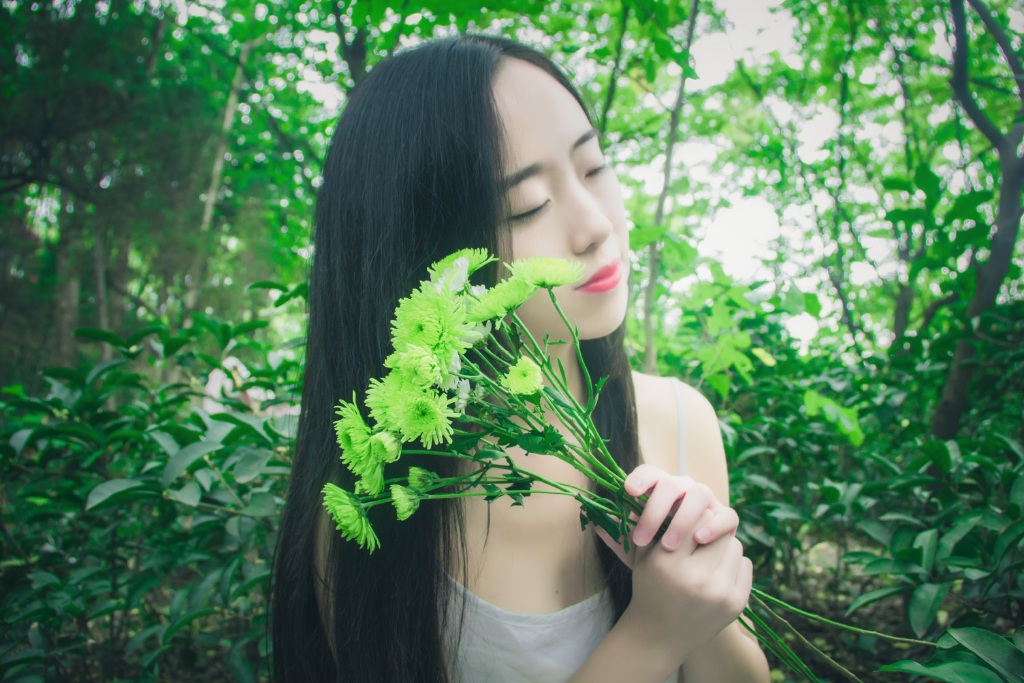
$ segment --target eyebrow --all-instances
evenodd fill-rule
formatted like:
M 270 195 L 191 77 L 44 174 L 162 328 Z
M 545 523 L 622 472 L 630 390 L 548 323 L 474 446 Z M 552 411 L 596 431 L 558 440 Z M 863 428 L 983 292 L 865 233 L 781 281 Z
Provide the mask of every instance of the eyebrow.
M 507 176 L 504 180 L 504 185 L 506 190 L 511 188 L 527 179 L 540 173 L 542 169 L 541 163 L 534 163 Z M 594 128 L 590 128 L 573 143 L 570 149 L 570 153 L 574 153 L 579 148 L 599 135 L 599 131 Z

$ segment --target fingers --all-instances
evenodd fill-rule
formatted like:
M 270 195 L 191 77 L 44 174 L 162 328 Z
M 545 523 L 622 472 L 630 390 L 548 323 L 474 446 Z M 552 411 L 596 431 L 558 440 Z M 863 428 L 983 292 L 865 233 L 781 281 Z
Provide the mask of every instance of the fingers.
M 624 483 L 624 488 L 627 493 L 634 497 L 638 497 L 646 493 L 655 486 L 658 481 L 669 476 L 665 471 L 650 465 L 642 464 L 635 468 L 627 477 Z
M 739 524 L 738 514 L 732 508 L 719 504 L 713 504 L 704 514 L 697 524 L 694 538 L 695 542 L 702 544 L 711 543 L 718 539 L 735 533 Z
M 678 502 L 672 518 L 666 530 L 661 539 L 661 545 L 668 551 L 682 550 L 691 554 L 697 547 L 695 531 L 714 500 L 713 494 L 707 487 L 691 481 L 684 492 L 682 499 Z

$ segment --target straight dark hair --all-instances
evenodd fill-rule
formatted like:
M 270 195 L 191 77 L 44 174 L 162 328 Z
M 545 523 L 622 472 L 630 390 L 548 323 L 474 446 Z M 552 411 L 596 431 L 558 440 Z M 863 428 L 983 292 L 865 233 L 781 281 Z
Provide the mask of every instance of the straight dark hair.
M 495 37 L 463 36 L 427 42 L 381 62 L 352 90 L 330 146 L 317 205 L 309 300 L 304 389 L 293 470 L 275 555 L 271 603 L 272 669 L 278 683 L 419 681 L 440 683 L 448 680 L 446 657 L 459 622 L 446 608 L 452 595 L 447 572 L 464 571 L 461 510 L 454 502 L 429 502 L 407 521 L 399 522 L 381 506 L 369 514 L 382 546 L 372 554 L 342 540 L 322 508 L 321 490 L 328 480 L 351 488 L 351 476 L 341 464 L 333 430 L 337 400 L 363 394 L 370 378 L 379 375 L 390 346 L 390 320 L 398 301 L 425 277 L 428 264 L 462 247 L 485 247 L 498 254 L 507 243 L 506 202 L 501 181 L 503 135 L 492 93 L 493 75 L 503 59 L 519 59 L 538 66 L 562 84 L 587 111 L 578 92 L 548 58 L 521 44 Z M 630 471 L 639 461 L 633 388 L 621 327 L 605 338 L 584 342 L 582 353 L 593 377 L 608 376 L 594 419 L 621 467 Z M 631 573 L 599 542 L 601 561 L 619 617 L 631 597 Z M 448 458 L 429 463 L 443 477 L 454 470 Z M 486 274 L 492 284 L 498 271 Z

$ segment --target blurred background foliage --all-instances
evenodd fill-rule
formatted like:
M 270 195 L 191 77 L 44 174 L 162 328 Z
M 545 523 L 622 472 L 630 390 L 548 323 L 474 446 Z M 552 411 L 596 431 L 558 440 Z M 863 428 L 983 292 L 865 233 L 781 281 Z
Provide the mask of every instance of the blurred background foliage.
M 378 59 L 421 39 L 464 31 L 501 33 L 541 45 L 576 75 L 623 184 L 634 225 L 630 347 L 637 369 L 683 377 L 716 403 L 731 465 L 733 498 L 761 588 L 813 613 L 936 645 L 885 642 L 788 615 L 806 638 L 864 680 L 903 680 L 923 674 L 947 681 L 1019 681 L 1024 674 L 1024 306 L 1019 233 L 1024 172 L 1024 13 L 1009 0 L 765 0 L 593 0 L 586 2 L 407 0 L 1 1 L 0 18 L 0 527 L 0 674 L 5 681 L 265 680 L 267 575 L 286 485 L 299 391 L 306 268 L 320 167 L 344 95 Z M 755 198 L 761 212 L 741 216 L 752 227 L 717 253 L 707 249 L 722 216 Z M 714 52 L 738 27 L 748 13 L 767 22 L 746 50 Z M 736 264 L 745 238 L 767 243 L 760 257 Z M 823 681 L 842 677 L 806 648 L 807 661 Z M 721 73 L 712 79 L 695 67 L 702 47 Z

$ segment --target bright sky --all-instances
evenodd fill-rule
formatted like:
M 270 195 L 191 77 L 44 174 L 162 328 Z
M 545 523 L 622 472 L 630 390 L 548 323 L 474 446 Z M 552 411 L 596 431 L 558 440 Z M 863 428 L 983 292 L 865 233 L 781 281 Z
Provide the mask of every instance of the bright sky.
M 790 67 L 799 68 L 803 65 L 794 39 L 795 21 L 780 5 L 780 0 L 753 2 L 746 0 L 716 0 L 716 6 L 725 13 L 727 22 L 725 31 L 703 33 L 695 42 L 692 52 L 698 78 L 687 85 L 696 91 L 722 84 L 741 57 L 748 64 L 756 63 L 776 51 Z M 743 197 L 720 190 L 721 196 L 729 201 L 729 206 L 718 211 L 704 226 L 703 237 L 697 246 L 699 253 L 720 261 L 727 272 L 740 281 L 749 282 L 762 279 L 772 279 L 772 274 L 759 260 L 773 256 L 773 242 L 783 235 L 800 240 L 810 212 L 792 211 L 781 217 L 767 201 L 758 197 Z M 823 112 L 801 128 L 799 155 L 808 161 L 821 159 L 822 144 L 834 134 L 838 121 L 829 112 Z M 680 156 L 693 180 L 722 188 L 710 166 L 717 149 L 711 143 L 691 143 L 683 144 Z M 813 337 L 817 329 L 817 321 L 805 314 L 786 323 L 792 334 L 805 341 Z M 783 122 L 793 114 L 784 104 L 775 104 L 772 113 Z M 814 283 L 800 283 L 801 289 L 811 289 Z

